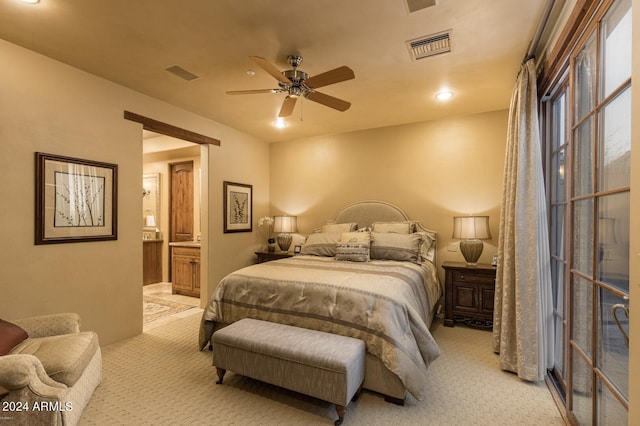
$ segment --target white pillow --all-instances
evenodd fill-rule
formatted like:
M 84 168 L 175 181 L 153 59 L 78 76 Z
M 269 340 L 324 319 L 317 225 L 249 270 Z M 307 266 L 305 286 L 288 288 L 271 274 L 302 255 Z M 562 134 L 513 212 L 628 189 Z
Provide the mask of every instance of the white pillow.
M 374 232 L 387 233 L 391 232 L 393 233 L 408 234 L 412 232 L 412 224 L 409 222 L 374 222 L 372 225 L 372 231 Z
M 436 237 L 435 233 L 419 231 L 415 233 L 422 237 L 422 242 L 420 250 L 420 259 L 422 262 L 427 261 L 434 262 L 435 258 L 435 245 Z
M 354 244 L 359 243 L 369 245 L 371 240 L 370 232 L 356 231 L 350 232 L 342 232 L 339 243 L 346 244 Z
M 354 231 L 357 229 L 357 223 L 328 223 L 322 226 L 321 232 L 326 233 L 338 233 Z

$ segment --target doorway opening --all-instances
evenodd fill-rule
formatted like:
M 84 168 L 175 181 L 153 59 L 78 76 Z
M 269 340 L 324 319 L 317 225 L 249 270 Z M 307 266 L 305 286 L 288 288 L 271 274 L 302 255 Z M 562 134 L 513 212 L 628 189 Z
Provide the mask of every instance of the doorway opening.
M 142 216 L 143 238 L 143 285 L 143 299 L 147 299 L 143 332 L 165 322 L 161 317 L 181 316 L 204 305 L 207 298 L 208 266 L 208 218 L 209 203 L 208 190 L 210 145 L 221 145 L 218 140 L 126 111 L 123 118 L 143 124 L 143 207 Z M 173 222 L 170 208 L 171 192 L 170 166 L 177 163 L 188 163 L 192 165 L 190 178 L 193 203 L 192 216 L 186 222 L 191 225 L 192 231 L 186 233 L 192 237 L 187 239 L 181 229 L 179 241 L 171 241 Z M 175 271 L 179 274 L 179 287 L 175 287 L 176 279 Z M 187 284 L 190 291 L 185 291 Z M 145 197 L 149 198 L 145 204 Z

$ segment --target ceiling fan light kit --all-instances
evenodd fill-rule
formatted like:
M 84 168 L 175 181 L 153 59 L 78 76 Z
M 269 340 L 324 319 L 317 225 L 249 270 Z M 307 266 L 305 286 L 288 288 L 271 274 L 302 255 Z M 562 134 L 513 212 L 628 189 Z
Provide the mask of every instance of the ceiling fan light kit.
M 287 93 L 277 117 L 287 117 L 292 114 L 297 100 L 301 96 L 312 101 L 340 111 L 345 111 L 350 108 L 351 103 L 317 91 L 314 89 L 355 78 L 354 72 L 350 68 L 343 66 L 311 77 L 305 72 L 298 69 L 303 59 L 298 55 L 289 55 L 288 62 L 292 68 L 281 72 L 266 59 L 256 56 L 249 56 L 253 61 L 276 79 L 279 87 L 274 89 L 265 89 L 234 91 L 225 92 L 232 95 L 243 94 L 276 93 Z

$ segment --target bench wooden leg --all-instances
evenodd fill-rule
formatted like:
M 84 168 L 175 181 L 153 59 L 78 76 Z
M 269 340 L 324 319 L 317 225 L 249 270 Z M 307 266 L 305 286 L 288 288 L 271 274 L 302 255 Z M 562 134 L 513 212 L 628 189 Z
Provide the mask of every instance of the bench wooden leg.
M 222 384 L 224 376 L 226 372 L 226 370 L 221 368 L 216 367 L 216 372 L 219 379 L 216 383 L 217 384 Z
M 338 415 L 339 419 L 334 422 L 335 426 L 338 426 L 342 424 L 346 411 L 346 407 L 340 405 L 336 405 L 336 411 Z

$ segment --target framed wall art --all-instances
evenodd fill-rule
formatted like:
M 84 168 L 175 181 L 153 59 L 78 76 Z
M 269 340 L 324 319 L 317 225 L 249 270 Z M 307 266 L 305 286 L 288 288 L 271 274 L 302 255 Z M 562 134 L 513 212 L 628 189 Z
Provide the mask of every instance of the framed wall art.
M 252 185 L 243 184 L 223 181 L 223 199 L 224 233 L 241 232 L 252 232 Z
M 36 152 L 36 181 L 35 244 L 45 244 L 113 240 L 117 240 L 117 166 L 118 165 Z

